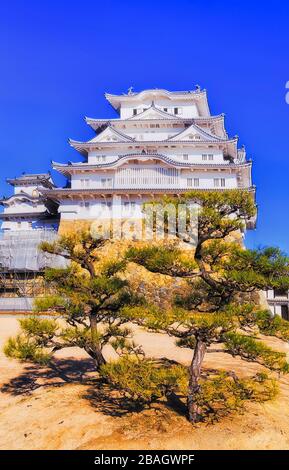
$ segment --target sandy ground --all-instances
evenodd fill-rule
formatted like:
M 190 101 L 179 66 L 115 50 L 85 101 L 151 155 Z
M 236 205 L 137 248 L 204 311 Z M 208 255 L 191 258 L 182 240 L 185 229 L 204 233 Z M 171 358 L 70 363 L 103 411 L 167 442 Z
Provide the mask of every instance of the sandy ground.
M 65 382 L 57 372 L 26 363 L 9 360 L 3 355 L 2 348 L 6 339 L 17 332 L 18 324 L 16 317 L 0 316 L 0 380 L 1 384 L 0 403 L 0 449 L 206 449 L 289 449 L 289 376 L 280 379 L 280 395 L 273 401 L 261 404 L 249 403 L 244 414 L 231 416 L 214 425 L 200 425 L 193 428 L 183 415 L 163 404 L 154 405 L 152 409 L 135 412 L 125 408 L 125 402 L 119 407 L 119 397 L 113 396 L 92 378 L 92 364 L 88 357 L 75 348 L 58 353 L 58 362 L 63 374 L 70 377 L 71 383 Z M 191 358 L 191 351 L 176 348 L 172 339 L 160 334 L 154 335 L 139 331 L 136 334 L 136 341 L 142 344 L 147 353 L 159 357 L 165 356 L 187 364 Z M 225 355 L 208 354 L 205 366 L 214 368 L 233 369 L 241 375 L 253 375 L 259 367 Z M 289 346 L 273 339 L 269 342 L 280 350 L 289 351 Z

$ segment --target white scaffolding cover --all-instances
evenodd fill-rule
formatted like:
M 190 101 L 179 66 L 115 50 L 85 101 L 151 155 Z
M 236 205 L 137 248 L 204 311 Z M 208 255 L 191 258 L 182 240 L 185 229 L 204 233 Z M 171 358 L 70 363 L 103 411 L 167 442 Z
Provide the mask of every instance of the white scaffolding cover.
M 17 270 L 40 271 L 47 267 L 65 267 L 66 263 L 62 257 L 46 253 L 39 250 L 39 246 L 42 241 L 47 241 L 51 242 L 57 239 L 57 232 L 53 230 L 29 230 L 25 231 L 19 230 L 20 231 L 2 232 L 0 240 L 0 269 Z

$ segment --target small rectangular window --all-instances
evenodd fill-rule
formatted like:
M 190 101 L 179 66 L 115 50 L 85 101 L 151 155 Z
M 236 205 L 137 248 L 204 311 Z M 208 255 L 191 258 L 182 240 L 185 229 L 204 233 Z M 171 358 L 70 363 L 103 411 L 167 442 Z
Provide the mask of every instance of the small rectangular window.
M 214 187 L 219 187 L 220 186 L 220 182 L 219 178 L 214 178 Z
M 202 154 L 202 160 L 205 161 L 207 160 L 207 154 Z
M 188 154 L 183 154 L 183 159 L 184 161 L 188 161 Z
M 174 109 L 174 113 L 176 116 L 179 112 L 179 110 L 176 106 Z
M 213 154 L 209 154 L 208 157 L 209 160 L 212 161 L 213 161 Z
M 133 109 L 133 115 L 137 115 L 137 109 Z
M 194 178 L 194 187 L 199 187 L 199 178 Z
M 168 112 L 168 108 L 164 107 L 166 108 L 163 108 L 164 112 Z
M 225 187 L 225 178 L 221 178 L 221 187 Z
M 187 178 L 187 185 L 188 187 L 192 187 L 192 182 L 193 182 L 192 178 Z

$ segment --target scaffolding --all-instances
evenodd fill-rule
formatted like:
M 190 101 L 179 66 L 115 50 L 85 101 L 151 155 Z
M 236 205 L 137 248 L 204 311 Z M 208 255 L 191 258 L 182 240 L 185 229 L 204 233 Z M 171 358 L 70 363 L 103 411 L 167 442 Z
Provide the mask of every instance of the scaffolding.
M 65 267 L 66 263 L 63 257 L 43 252 L 39 248 L 40 243 L 44 241 L 52 242 L 56 240 L 58 231 L 45 229 L 34 230 L 4 231 L 0 232 L 0 311 L 13 310 L 31 310 L 33 301 L 36 296 L 43 295 L 47 290 L 43 276 L 45 268 L 50 267 Z

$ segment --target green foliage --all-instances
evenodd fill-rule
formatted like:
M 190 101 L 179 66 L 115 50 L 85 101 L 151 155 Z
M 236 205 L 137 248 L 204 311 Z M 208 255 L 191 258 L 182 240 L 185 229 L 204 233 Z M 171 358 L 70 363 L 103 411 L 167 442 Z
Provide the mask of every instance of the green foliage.
M 186 252 L 186 256 L 178 249 L 172 245 L 156 246 L 153 245 L 142 248 L 131 247 L 126 254 L 126 260 L 134 262 L 147 268 L 149 271 L 174 276 L 185 277 L 192 273 L 196 270 L 197 266 L 193 259 L 190 258 Z
M 22 361 L 30 361 L 42 364 L 47 364 L 51 358 L 51 353 L 47 352 L 34 341 L 28 337 L 20 334 L 13 338 L 9 338 L 7 342 L 4 347 L 4 352 L 7 357 L 18 359 Z
M 125 259 L 120 259 L 122 260 L 108 260 L 104 263 L 103 264 L 101 268 L 101 274 L 105 277 L 110 277 L 114 276 L 120 272 L 122 272 L 125 270 L 127 263 Z
M 102 366 L 101 373 L 104 378 L 124 395 L 142 404 L 148 404 L 168 396 L 172 393 L 179 394 L 181 397 L 187 393 L 188 383 L 188 372 L 186 367 L 179 365 L 166 366 L 148 359 L 138 360 L 125 356 L 116 362 L 112 362 Z M 200 389 L 194 398 L 205 421 L 213 422 L 235 411 L 240 411 L 248 400 L 262 402 L 275 398 L 278 390 L 276 382 L 266 374 L 260 373 L 250 378 L 240 379 L 235 374 L 221 371 L 200 378 Z
M 191 386 L 188 393 L 189 418 L 195 422 L 202 418 L 202 406 L 198 407 L 195 394 L 198 387 L 203 358 L 207 348 L 212 344 L 225 344 L 224 352 L 234 355 L 240 355 L 244 360 L 257 362 L 270 369 L 285 373 L 289 371 L 285 353 L 275 351 L 251 336 L 260 332 L 267 334 L 273 334 L 287 340 L 289 329 L 278 320 L 272 321 L 257 313 L 256 305 L 242 304 L 254 298 L 252 294 L 260 290 L 279 287 L 289 288 L 289 258 L 277 248 L 266 248 L 255 250 L 244 249 L 241 242 L 236 242 L 236 233 L 243 229 L 247 221 L 255 215 L 256 209 L 253 195 L 246 191 L 203 192 L 198 190 L 187 193 L 179 199 L 173 198 L 165 198 L 162 204 L 175 204 L 194 202 L 198 204 L 198 236 L 196 245 L 193 250 L 182 251 L 177 245 L 160 244 L 139 248 L 131 248 L 126 255 L 127 259 L 140 265 L 152 272 L 173 277 L 183 277 L 187 284 L 184 294 L 179 293 L 169 311 L 150 306 L 124 309 L 125 313 L 130 320 L 154 330 L 164 331 L 176 337 L 178 346 L 195 350 L 192 363 Z M 223 383 L 218 379 L 213 388 L 227 387 L 234 398 L 232 407 L 237 407 L 242 397 L 233 392 L 237 384 L 231 381 Z M 213 395 L 210 399 L 214 400 L 217 396 Z M 210 396 L 208 388 L 205 392 Z M 209 399 L 206 406 L 210 406 Z
M 149 403 L 163 397 L 173 391 L 184 391 L 187 386 L 187 371 L 185 367 L 178 365 L 174 365 L 167 367 L 161 365 L 152 360 L 146 359 L 141 360 L 126 356 L 115 362 L 111 362 L 101 367 L 101 374 L 107 380 L 116 388 L 131 398 L 141 403 Z
M 276 381 L 268 377 L 267 374 L 258 374 L 249 378 L 241 379 L 232 374 L 225 372 L 220 372 L 200 380 L 200 392 L 195 397 L 196 404 L 199 408 L 204 420 L 211 422 L 216 421 L 225 416 L 233 412 L 239 412 L 244 406 L 247 400 L 262 402 L 273 399 L 276 395 L 278 391 Z
M 65 300 L 62 296 L 58 295 L 46 295 L 48 296 L 36 298 L 34 301 L 34 311 L 37 312 L 45 312 L 50 311 L 54 312 L 58 310 L 61 310 L 65 308 Z
M 16 341 L 11 340 L 8 350 L 10 357 L 25 357 L 37 360 L 39 355 L 48 353 L 49 357 L 56 351 L 63 348 L 74 346 L 82 348 L 95 360 L 96 369 L 105 361 L 102 352 L 104 346 L 110 344 L 119 355 L 131 352 L 135 354 L 142 353 L 141 349 L 136 346 L 131 339 L 131 331 L 124 326 L 128 319 L 120 313 L 126 305 L 141 303 L 141 299 L 131 292 L 127 281 L 118 274 L 125 270 L 127 261 L 123 259 L 113 260 L 104 257 L 100 262 L 99 251 L 107 241 L 93 237 L 89 232 L 79 231 L 62 237 L 52 243 L 45 242 L 41 244 L 41 249 L 47 252 L 62 256 L 70 261 L 67 268 L 55 269 L 47 269 L 45 273 L 45 280 L 49 284 L 52 294 L 39 298 L 35 302 L 35 312 L 60 312 L 62 321 L 59 325 L 55 320 L 41 319 L 35 316 L 21 321 L 22 337 Z M 31 351 L 25 355 L 25 349 Z
M 272 316 L 271 311 L 257 311 L 254 315 L 255 321 L 259 328 L 260 332 L 266 335 L 271 336 L 275 336 L 285 341 L 289 341 L 289 322 L 276 315 L 277 316 Z
M 232 211 L 239 217 L 245 216 L 248 218 L 253 217 L 256 212 L 256 208 L 253 195 L 245 190 L 226 190 L 221 192 L 192 190 L 194 191 L 187 192 L 181 199 L 181 202 L 194 202 L 200 204 L 202 208 L 216 210 L 221 217 L 228 216 Z
M 222 258 L 219 266 L 224 270 L 225 278 L 228 283 L 234 283 L 240 286 L 240 291 L 245 291 L 253 287 L 256 289 L 262 289 L 278 287 L 283 288 L 289 288 L 289 258 L 277 248 L 268 248 L 253 250 L 244 249 L 233 243 L 228 255 Z
M 39 338 L 43 338 L 44 341 L 47 338 L 52 338 L 55 334 L 58 328 L 58 324 L 56 320 L 52 319 L 42 319 L 35 316 L 31 316 L 26 318 L 19 320 L 20 325 L 23 332 L 24 332 L 29 336 L 38 336 Z
M 279 371 L 285 373 L 289 373 L 289 365 L 286 359 L 286 354 L 284 353 L 275 351 L 271 348 L 260 341 L 248 336 L 234 332 L 230 332 L 224 335 L 225 344 L 229 351 L 233 356 L 238 355 L 247 360 L 258 362 L 270 369 Z

